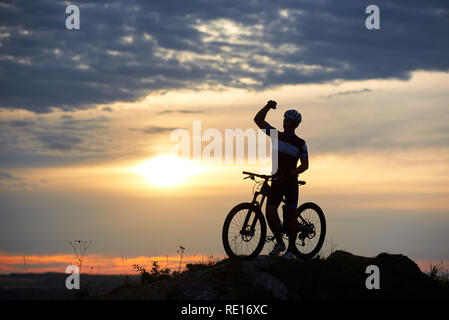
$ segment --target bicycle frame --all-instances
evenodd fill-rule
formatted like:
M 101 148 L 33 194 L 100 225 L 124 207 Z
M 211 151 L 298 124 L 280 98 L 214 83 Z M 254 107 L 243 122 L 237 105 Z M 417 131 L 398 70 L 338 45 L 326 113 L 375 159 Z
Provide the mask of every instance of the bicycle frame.
M 265 200 L 271 187 L 268 183 L 268 179 L 265 178 L 261 188 L 260 191 L 256 191 L 254 194 L 251 204 L 258 208 L 263 212 L 262 207 Z M 251 214 L 251 212 L 248 212 L 248 213 L 243 224 L 241 232 L 243 233 L 245 230 L 247 225 L 248 225 Z M 257 222 L 257 220 L 255 216 L 253 222 L 252 220 L 250 231 L 253 231 Z M 286 204 L 284 195 L 281 200 L 281 203 Z M 306 221 L 299 215 L 297 216 L 302 220 L 302 222 L 306 223 Z M 262 199 L 258 200 L 259 195 L 262 195 Z
M 267 212 L 262 209 L 267 204 L 265 200 L 270 196 L 272 185 L 271 181 L 277 178 L 271 175 L 263 175 L 244 171 L 245 179 L 250 178 L 254 181 L 257 178 L 251 202 L 243 202 L 233 207 L 226 217 L 223 227 L 222 234 L 222 239 L 225 250 L 230 258 L 254 258 L 262 251 L 265 243 L 276 240 L 273 235 L 267 235 Z M 296 210 L 286 209 L 286 200 L 284 195 L 281 200 L 284 212 L 283 216 L 284 220 L 281 231 L 285 240 L 287 235 L 290 242 L 290 238 L 295 232 L 295 245 L 296 249 L 294 254 L 301 259 L 309 259 L 316 255 L 322 247 L 326 230 L 326 225 L 323 212 L 319 206 L 312 202 L 302 203 Z M 287 222 L 294 221 L 294 228 L 290 228 L 286 224 Z M 298 181 L 298 185 L 304 185 L 306 181 Z M 314 239 L 309 242 L 309 239 Z

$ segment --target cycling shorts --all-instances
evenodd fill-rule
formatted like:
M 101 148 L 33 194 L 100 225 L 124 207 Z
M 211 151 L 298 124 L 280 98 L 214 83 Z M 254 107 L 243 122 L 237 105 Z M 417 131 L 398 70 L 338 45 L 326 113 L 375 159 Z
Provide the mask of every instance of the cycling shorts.
M 271 205 L 277 208 L 281 202 L 283 196 L 285 196 L 285 200 L 287 207 L 296 209 L 298 201 L 298 183 L 296 177 L 291 177 L 291 178 L 279 180 L 272 180 L 270 191 L 267 198 L 267 206 Z

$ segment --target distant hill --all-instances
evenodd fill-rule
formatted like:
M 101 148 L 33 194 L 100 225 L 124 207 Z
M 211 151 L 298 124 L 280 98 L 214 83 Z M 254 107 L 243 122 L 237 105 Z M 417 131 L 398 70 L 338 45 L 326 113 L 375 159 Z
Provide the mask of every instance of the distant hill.
M 226 259 L 214 265 L 201 270 L 185 272 L 175 278 L 153 282 L 149 284 L 136 284 L 119 287 L 107 294 L 95 297 L 101 299 L 153 299 L 157 300 L 188 299 L 199 300 L 232 299 L 277 299 L 281 300 L 292 299 L 449 299 L 449 285 L 447 281 L 438 281 L 423 273 L 414 262 L 404 255 L 383 253 L 374 258 L 358 256 L 344 251 L 336 251 L 326 259 L 319 258 L 307 261 L 294 260 L 286 261 L 279 257 L 260 256 L 256 259 L 249 261 L 233 261 Z M 367 289 L 365 283 L 367 277 L 366 268 L 369 264 L 379 266 L 380 274 L 380 289 Z
M 0 300 L 10 300 L 59 299 L 70 300 L 84 298 L 88 296 L 105 294 L 118 287 L 123 285 L 125 281 L 129 283 L 139 283 L 139 276 L 135 275 L 123 276 L 125 275 L 103 275 L 81 274 L 81 288 L 86 290 L 67 290 L 65 286 L 65 281 L 68 275 L 64 273 L 57 273 L 49 272 L 47 273 L 14 273 L 7 275 L 0 275 Z

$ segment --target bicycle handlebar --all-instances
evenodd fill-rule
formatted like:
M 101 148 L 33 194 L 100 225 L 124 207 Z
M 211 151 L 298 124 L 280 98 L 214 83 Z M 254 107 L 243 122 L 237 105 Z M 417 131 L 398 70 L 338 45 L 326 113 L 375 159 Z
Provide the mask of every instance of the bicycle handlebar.
M 246 175 L 249 175 L 249 178 L 254 179 L 254 177 L 259 177 L 267 180 L 272 178 L 275 176 L 273 175 L 262 175 L 250 172 L 245 171 L 241 172 Z M 305 181 L 299 180 L 298 183 L 300 185 L 305 185 L 306 183 Z
M 268 179 L 274 177 L 270 175 L 262 175 L 250 172 L 244 171 L 242 173 L 250 176 L 251 177 L 259 177 L 264 179 Z

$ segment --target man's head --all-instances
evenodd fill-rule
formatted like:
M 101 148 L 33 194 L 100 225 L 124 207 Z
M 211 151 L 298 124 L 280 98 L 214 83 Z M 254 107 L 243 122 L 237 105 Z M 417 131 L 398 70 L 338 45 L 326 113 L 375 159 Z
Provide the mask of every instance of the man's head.
M 302 117 L 300 113 L 298 111 L 291 109 L 292 110 L 287 110 L 284 115 L 283 127 L 285 132 L 289 133 L 293 133 L 294 131 L 302 121 Z

